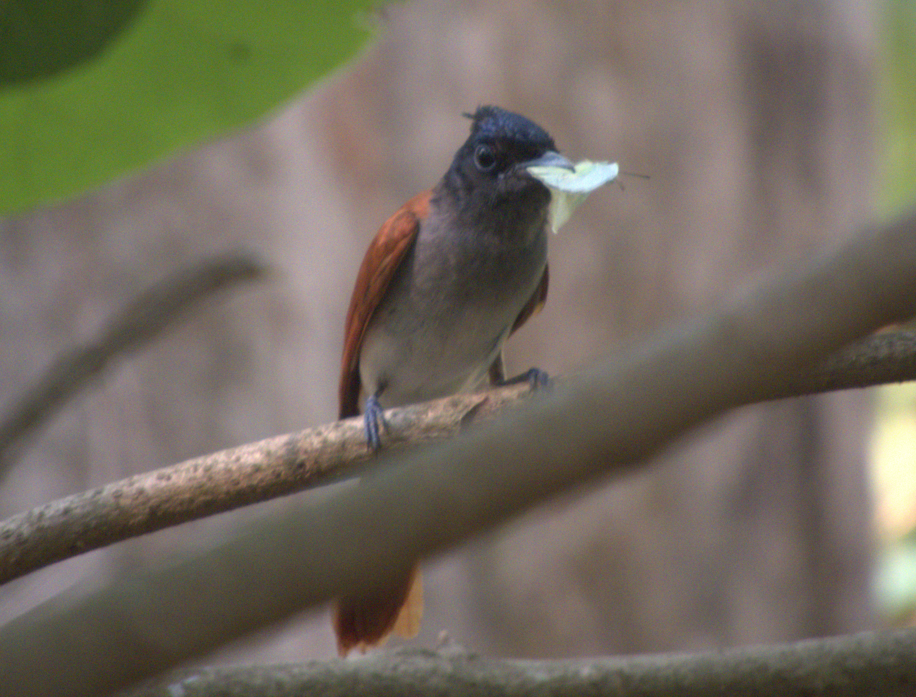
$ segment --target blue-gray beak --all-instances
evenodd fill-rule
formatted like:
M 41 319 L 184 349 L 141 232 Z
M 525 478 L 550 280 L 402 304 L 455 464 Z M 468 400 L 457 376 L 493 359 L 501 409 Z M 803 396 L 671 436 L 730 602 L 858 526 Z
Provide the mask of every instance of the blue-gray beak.
M 555 151 L 547 151 L 545 154 L 538 158 L 524 162 L 519 165 L 519 169 L 527 169 L 531 167 L 554 167 L 566 169 L 570 171 L 575 171 L 574 165 L 567 159 Z

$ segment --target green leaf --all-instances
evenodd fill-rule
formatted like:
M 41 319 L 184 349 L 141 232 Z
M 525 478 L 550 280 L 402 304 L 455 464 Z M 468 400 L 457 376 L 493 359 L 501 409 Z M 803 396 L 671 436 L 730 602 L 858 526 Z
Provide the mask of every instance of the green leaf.
M 879 193 L 879 202 L 888 214 L 911 203 L 916 192 L 916 100 L 913 95 L 916 82 L 916 4 L 911 0 L 889 0 L 880 6 L 883 20 L 881 24 L 883 42 L 881 56 L 881 69 L 879 73 L 881 132 L 883 141 L 882 184 Z
M 0 84 L 22 82 L 45 77 L 78 64 L 94 56 L 121 32 L 142 7 L 147 0 L 0 0 Z
M 275 108 L 352 56 L 370 36 L 364 14 L 377 4 L 376 0 L 271 0 L 265 3 L 248 0 L 150 0 L 134 22 L 95 58 L 50 78 L 0 87 L 0 214 L 70 196 L 161 158 L 177 148 L 208 139 L 248 123 Z

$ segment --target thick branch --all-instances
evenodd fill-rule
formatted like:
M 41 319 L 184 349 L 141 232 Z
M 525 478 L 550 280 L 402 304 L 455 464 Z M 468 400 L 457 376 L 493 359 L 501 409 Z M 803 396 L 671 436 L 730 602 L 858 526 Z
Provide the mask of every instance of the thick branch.
M 287 495 L 337 479 L 356 476 L 372 458 L 367 451 L 361 420 L 351 419 L 210 454 L 48 503 L 0 522 L 0 584 L 58 561 L 146 533 L 279 496 Z M 759 396 L 763 399 L 795 396 L 916 379 L 916 333 L 879 334 L 846 348 L 782 386 L 782 392 Z M 464 395 L 385 412 L 390 427 L 384 445 L 391 452 L 413 445 L 455 437 L 469 422 L 486 420 L 531 395 L 526 386 L 512 386 L 480 394 Z
M 403 651 L 379 653 L 359 660 L 312 661 L 301 664 L 214 668 L 187 672 L 127 693 L 119 697 L 268 697 L 297 697 L 313 695 L 349 697 L 454 695 L 464 697 L 583 697 L 595 695 L 629 697 L 718 697 L 725 694 L 746 697 L 873 697 L 916 695 L 915 629 L 868 633 L 775 646 L 753 647 L 690 655 L 662 655 L 550 661 L 502 660 L 472 655 L 453 647 L 438 651 Z
M 137 296 L 108 321 L 93 339 L 58 356 L 44 373 L 23 391 L 14 401 L 0 422 L 0 479 L 13 464 L 17 447 L 115 359 L 138 349 L 155 338 L 198 303 L 217 292 L 237 283 L 261 278 L 268 268 L 250 252 L 234 252 L 210 258 L 174 273 Z
M 540 400 L 439 447 L 408 454 L 398 466 L 382 468 L 361 485 L 250 525 L 245 532 L 216 548 L 131 577 L 69 601 L 53 600 L 0 628 L 0 660 L 6 689 L 19 696 L 97 695 L 150 676 L 237 637 L 338 595 L 364 592 L 405 572 L 415 560 L 451 547 L 559 493 L 627 471 L 694 426 L 732 407 L 783 394 L 796 376 L 843 345 L 882 326 L 916 315 L 916 216 L 911 215 L 875 233 L 868 232 L 796 274 L 770 282 L 706 318 L 666 330 L 624 354 L 607 358 L 585 373 L 556 388 L 549 399 Z

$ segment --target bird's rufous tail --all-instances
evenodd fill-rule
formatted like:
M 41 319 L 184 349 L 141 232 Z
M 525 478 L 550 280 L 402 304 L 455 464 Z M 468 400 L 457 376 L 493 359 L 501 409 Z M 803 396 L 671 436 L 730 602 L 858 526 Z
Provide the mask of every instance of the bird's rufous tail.
M 354 648 L 364 652 L 369 648 L 383 644 L 392 633 L 409 638 L 415 636 L 419 631 L 423 608 L 422 589 L 422 579 L 419 569 L 416 565 L 405 578 L 373 593 L 359 598 L 343 598 L 337 601 L 333 622 L 337 640 L 339 655 L 344 656 Z

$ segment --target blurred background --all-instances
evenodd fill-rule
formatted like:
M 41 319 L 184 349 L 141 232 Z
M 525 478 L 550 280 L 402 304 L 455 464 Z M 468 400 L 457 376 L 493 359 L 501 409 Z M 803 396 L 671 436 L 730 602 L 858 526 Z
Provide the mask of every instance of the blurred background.
M 737 289 L 809 259 L 876 214 L 886 215 L 911 197 L 914 177 L 914 3 L 845 0 L 762 2 L 575 2 L 528 0 L 499 3 L 429 1 L 396 3 L 359 20 L 373 24 L 378 40 L 330 78 L 253 125 L 60 204 L 39 206 L 0 219 L 0 397 L 10 400 L 59 352 L 88 337 L 129 298 L 177 267 L 209 253 L 245 247 L 257 250 L 279 270 L 272 278 L 209 304 L 162 339 L 108 371 L 32 441 L 0 488 L 2 518 L 50 500 L 203 453 L 333 420 L 344 314 L 361 256 L 379 225 L 407 198 L 438 181 L 468 131 L 461 113 L 490 102 L 526 115 L 548 129 L 568 157 L 619 160 L 622 170 L 650 175 L 597 191 L 550 243 L 551 285 L 547 309 L 513 338 L 507 356 L 510 374 L 536 365 L 555 375 L 570 373 L 676 319 L 702 314 Z M 916 524 L 913 467 L 916 391 L 863 391 L 784 401 L 739 410 L 699 430 L 634 477 L 565 497 L 426 565 L 426 617 L 417 645 L 432 646 L 442 631 L 474 651 L 499 656 L 557 657 L 719 647 L 831 635 L 906 621 L 915 584 L 905 534 Z M 243 521 L 323 495 L 311 492 L 157 533 L 50 567 L 0 588 L 1 622 L 75 585 L 92 586 L 230 535 Z M 335 654 L 326 607 L 221 652 L 212 661 L 302 660 Z

